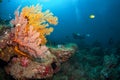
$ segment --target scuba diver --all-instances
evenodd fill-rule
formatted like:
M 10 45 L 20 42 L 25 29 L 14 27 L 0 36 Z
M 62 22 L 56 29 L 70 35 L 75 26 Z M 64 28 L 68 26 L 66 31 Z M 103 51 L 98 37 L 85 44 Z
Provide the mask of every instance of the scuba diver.
M 90 34 L 82 34 L 82 35 L 79 33 L 73 33 L 72 35 L 74 39 L 77 39 L 82 40 L 86 38 L 86 37 L 90 37 Z

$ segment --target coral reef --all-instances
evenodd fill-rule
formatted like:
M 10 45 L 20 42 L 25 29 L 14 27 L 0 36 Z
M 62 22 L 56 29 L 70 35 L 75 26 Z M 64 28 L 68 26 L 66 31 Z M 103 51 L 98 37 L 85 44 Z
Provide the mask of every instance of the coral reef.
M 44 54 L 41 54 L 47 51 L 47 47 L 45 46 L 44 46 L 46 42 L 46 35 L 50 34 L 53 30 L 53 28 L 49 27 L 51 28 L 46 27 L 48 26 L 48 23 L 53 24 L 57 24 L 57 17 L 53 17 L 53 14 L 48 11 L 48 10 L 44 12 L 40 11 L 42 10 L 41 6 L 37 5 L 35 6 L 25 7 L 23 8 L 21 13 L 19 13 L 18 8 L 15 12 L 15 19 L 11 20 L 11 23 L 16 27 L 12 29 L 12 35 L 14 35 L 13 40 L 14 42 L 18 44 L 19 45 L 15 47 L 15 49 L 17 52 L 21 52 L 17 49 L 18 46 L 20 50 L 26 52 L 24 53 L 28 52 L 31 56 L 38 57 L 42 57 L 44 56 L 40 56 Z M 26 48 L 26 51 L 23 49 Z M 24 55 L 26 54 L 20 53 Z
M 111 48 L 113 49 L 108 49 L 100 47 L 93 47 L 92 45 L 92 47 L 80 49 L 73 57 L 66 62 L 62 64 L 60 72 L 53 77 L 53 80 L 63 80 L 61 79 L 66 80 L 119 80 L 120 76 L 119 74 L 120 72 L 120 66 L 119 59 L 120 61 L 120 56 L 117 49 L 116 48 L 118 47 Z M 100 54 L 101 52 L 101 56 Z
M 50 54 L 50 57 L 48 59 L 51 61 L 46 61 L 41 63 L 34 60 L 34 61 L 31 60 L 26 57 L 17 58 L 13 58 L 10 64 L 6 68 L 7 73 L 12 74 L 10 75 L 14 76 L 15 79 L 39 79 L 46 78 L 54 76 L 53 75 L 60 66 L 60 63 L 55 60 Z M 53 67 L 51 64 L 53 64 L 54 61 L 56 63 L 54 63 L 56 66 L 54 70 Z
M 5 25 L 2 26 L 1 24 L 1 26 L 0 29 L 1 27 L 0 31 L 1 35 L 0 33 L 0 48 L 4 48 L 8 43 L 9 45 L 10 39 L 9 41 L 10 37 L 10 29 L 4 26 Z
M 5 68 L 6 72 L 12 76 L 13 76 L 13 78 L 22 80 L 31 79 L 40 79 L 52 77 L 54 73 L 58 72 L 60 69 L 61 63 L 66 61 L 75 53 L 76 49 L 77 46 L 75 44 L 69 45 L 69 47 L 65 45 L 65 46 L 60 48 L 58 47 L 54 48 L 51 46 L 52 47 L 47 47 L 46 44 L 47 41 L 46 36 L 50 34 L 53 30 L 53 28 L 48 26 L 52 25 L 56 25 L 58 22 L 58 18 L 52 15 L 54 14 L 47 10 L 44 12 L 42 12 L 42 7 L 39 5 L 35 5 L 37 6 L 24 7 L 20 13 L 19 11 L 19 7 L 15 12 L 15 19 L 13 19 L 10 21 L 11 25 L 9 28 L 1 28 L 0 33 L 2 33 L 2 35 L 0 35 L 0 59 L 8 63 L 8 64 Z
M 21 25 L 27 27 L 25 28 L 26 30 L 25 29 L 26 33 L 28 31 L 30 26 L 33 26 L 33 30 L 37 31 L 38 33 L 39 31 L 39 36 L 41 40 L 41 44 L 45 44 L 46 42 L 46 35 L 49 35 L 53 30 L 53 28 L 52 27 L 48 27 L 50 23 L 51 24 L 56 25 L 58 22 L 58 18 L 52 15 L 54 14 L 52 13 L 48 10 L 47 10 L 44 12 L 42 12 L 42 7 L 40 5 L 36 5 L 36 6 L 25 7 L 23 8 L 21 13 L 19 13 L 19 7 L 15 12 L 15 19 L 14 19 L 10 22 L 14 25 Z
M 71 56 L 74 54 L 75 51 L 76 53 L 77 47 L 78 46 L 72 43 L 69 44 L 63 45 L 60 46 L 62 47 L 58 47 L 61 45 L 57 45 L 59 46 L 53 48 L 49 48 L 50 52 L 56 56 L 58 58 L 59 62 L 63 62 L 67 61 L 70 57 Z

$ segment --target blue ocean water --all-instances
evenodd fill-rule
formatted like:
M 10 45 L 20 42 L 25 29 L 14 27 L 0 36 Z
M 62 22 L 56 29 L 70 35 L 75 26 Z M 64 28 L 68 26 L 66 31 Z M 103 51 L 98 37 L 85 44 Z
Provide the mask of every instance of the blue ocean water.
M 0 18 L 1 22 L 0 23 L 1 25 L 2 20 L 8 21 L 8 22 L 14 18 L 14 12 L 20 5 L 20 10 L 24 7 L 39 4 L 43 6 L 43 11 L 49 9 L 54 15 L 58 17 L 58 23 L 55 27 L 54 25 L 54 30 L 51 34 L 51 35 L 47 36 L 48 40 L 48 43 L 53 43 L 54 45 L 70 43 L 75 43 L 78 45 L 79 49 L 77 53 L 66 63 L 62 65 L 62 70 L 52 79 L 55 80 L 119 80 L 120 76 L 118 75 L 120 72 L 120 62 L 119 64 L 120 58 L 120 0 L 1 0 L 0 5 Z M 67 75 L 63 78 L 59 78 L 64 76 L 62 75 Z
M 55 28 L 54 32 L 50 35 L 50 39 L 54 40 L 55 42 L 62 43 L 67 43 L 68 41 L 72 42 L 76 42 L 79 43 L 79 40 L 74 39 L 73 37 L 73 33 L 78 33 L 82 35 L 86 35 L 88 34 L 91 36 L 87 36 L 84 40 L 87 44 L 91 44 L 95 41 L 97 40 L 98 41 L 103 45 L 107 45 L 108 47 L 108 42 L 111 37 L 113 41 L 114 39 L 114 42 L 118 42 L 120 39 L 120 17 L 120 11 L 119 9 L 120 5 L 120 1 L 118 0 L 79 0 L 3 0 L 0 4 L 0 18 L 9 20 L 13 18 L 14 18 L 14 11 L 19 7 L 17 6 L 21 6 L 21 8 L 25 6 L 27 6 L 39 4 L 43 6 L 43 10 L 50 9 L 50 11 L 54 13 L 59 19 L 59 23 Z M 95 15 L 95 17 L 94 19 L 90 18 L 90 15 Z

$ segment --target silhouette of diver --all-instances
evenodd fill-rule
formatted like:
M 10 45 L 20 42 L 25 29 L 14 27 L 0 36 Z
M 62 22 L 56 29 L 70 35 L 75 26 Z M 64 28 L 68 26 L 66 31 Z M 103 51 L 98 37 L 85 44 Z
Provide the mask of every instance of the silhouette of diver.
M 90 34 L 85 34 L 81 35 L 80 33 L 73 33 L 72 35 L 74 39 L 78 39 L 81 40 L 85 39 L 85 38 L 90 36 Z

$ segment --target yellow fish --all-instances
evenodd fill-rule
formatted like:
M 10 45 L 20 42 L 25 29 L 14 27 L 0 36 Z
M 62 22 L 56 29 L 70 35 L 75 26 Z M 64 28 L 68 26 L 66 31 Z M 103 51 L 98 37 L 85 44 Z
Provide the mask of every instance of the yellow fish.
M 89 17 L 89 18 L 94 19 L 95 17 L 94 13 L 93 15 L 92 13 Z

